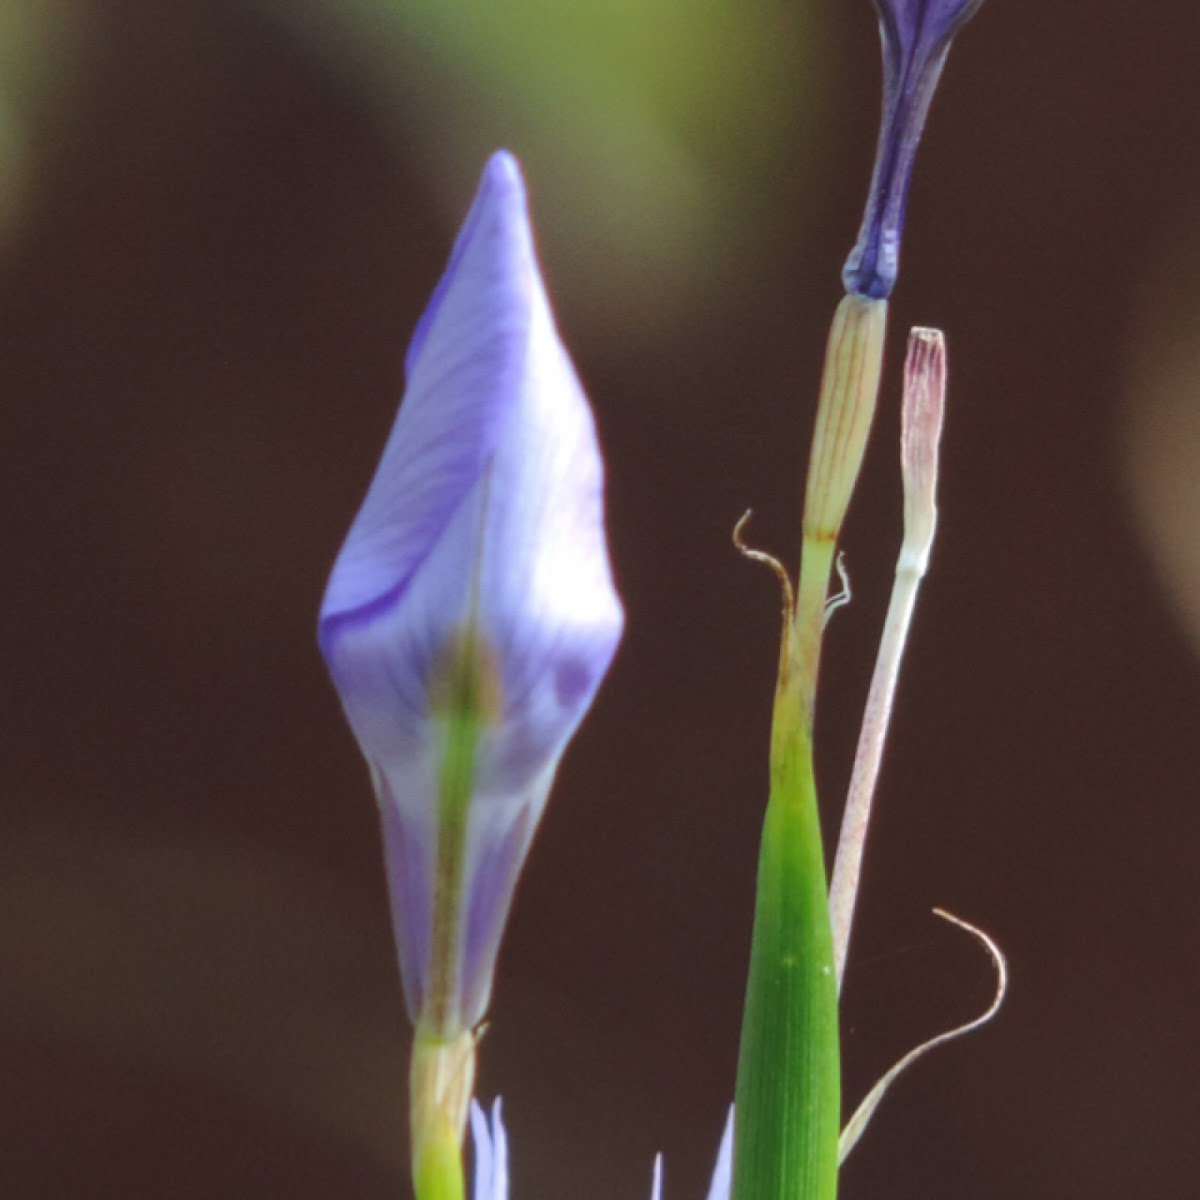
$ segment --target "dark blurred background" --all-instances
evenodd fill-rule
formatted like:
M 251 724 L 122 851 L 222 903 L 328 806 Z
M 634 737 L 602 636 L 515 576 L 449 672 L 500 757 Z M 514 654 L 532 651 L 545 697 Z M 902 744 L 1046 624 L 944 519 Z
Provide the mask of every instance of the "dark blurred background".
M 860 213 L 878 116 L 878 46 L 868 0 L 503 0 L 1 0 L 0 5 L 0 546 L 4 567 L 0 870 L 0 1188 L 7 1197 L 406 1197 L 406 1040 L 369 785 L 314 647 L 315 610 L 334 553 L 367 483 L 400 394 L 402 353 L 492 146 L 508 144 L 525 162 L 550 290 L 595 406 L 609 466 L 610 538 L 630 624 L 615 670 L 565 764 L 517 900 L 482 1058 L 480 1093 L 505 1096 L 517 1200 L 646 1196 L 654 1151 L 666 1152 L 668 1200 L 702 1197 L 733 1082 L 777 631 L 774 584 L 731 550 L 732 523 L 752 505 L 754 542 L 794 560 L 803 467 L 825 330 Z M 986 1005 L 992 978 L 979 949 L 928 913 L 938 903 L 986 927 L 1009 953 L 1012 992 L 993 1026 L 924 1062 L 899 1084 L 844 1172 L 846 1198 L 1187 1197 L 1196 1193 L 1200 883 L 1200 10 L 1187 0 L 1114 4 L 989 0 L 953 52 L 918 163 L 884 399 L 845 541 L 856 601 L 832 623 L 818 736 L 830 834 L 846 778 L 899 538 L 898 367 L 909 324 L 944 326 L 952 355 L 940 535 L 910 647 L 871 842 L 844 1007 L 847 1100 L 854 1100 L 908 1046 Z

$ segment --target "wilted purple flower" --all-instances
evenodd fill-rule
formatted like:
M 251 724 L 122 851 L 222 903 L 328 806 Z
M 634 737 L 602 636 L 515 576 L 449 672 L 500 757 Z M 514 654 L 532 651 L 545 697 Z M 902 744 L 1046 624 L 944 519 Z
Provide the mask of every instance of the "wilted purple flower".
M 369 764 L 379 803 L 397 946 L 409 1015 L 422 1028 L 440 1035 L 458 1034 L 480 1022 L 487 1006 L 495 960 L 515 883 L 565 745 L 584 715 L 614 654 L 624 622 L 606 554 L 603 511 L 603 469 L 588 404 L 557 331 L 537 264 L 519 166 L 501 151 L 491 158 L 445 274 L 418 325 L 406 358 L 406 394 L 373 480 L 333 568 L 320 612 L 319 641 L 349 723 Z
M 895 284 L 899 262 L 899 250 L 914 159 L 926 116 L 954 34 L 979 8 L 983 0 L 874 0 L 879 16 L 884 74 L 882 117 L 870 192 L 858 240 L 843 269 L 843 282 L 847 292 L 875 299 L 887 298 Z

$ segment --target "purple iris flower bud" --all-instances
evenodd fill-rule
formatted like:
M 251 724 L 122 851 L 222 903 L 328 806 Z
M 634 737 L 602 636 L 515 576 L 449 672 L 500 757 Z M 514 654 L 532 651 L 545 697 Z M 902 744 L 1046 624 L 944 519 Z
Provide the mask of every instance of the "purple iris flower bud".
M 394 929 L 408 1012 L 419 1029 L 441 1038 L 456 1036 L 478 1024 L 487 1008 L 494 966 L 514 887 L 565 746 L 588 709 L 619 642 L 624 619 L 607 557 L 603 507 L 603 467 L 588 403 L 558 333 L 537 263 L 520 169 L 511 154 L 493 155 L 443 277 L 417 328 L 406 358 L 406 394 L 374 477 L 334 565 L 320 611 L 319 642 L 347 718 L 369 764 L 380 809 Z
M 874 0 L 879 17 L 884 77 L 881 126 L 869 196 L 858 240 L 843 269 L 843 282 L 847 292 L 873 299 L 889 297 L 898 274 L 899 250 L 914 159 L 929 107 L 955 33 L 979 8 L 983 0 Z

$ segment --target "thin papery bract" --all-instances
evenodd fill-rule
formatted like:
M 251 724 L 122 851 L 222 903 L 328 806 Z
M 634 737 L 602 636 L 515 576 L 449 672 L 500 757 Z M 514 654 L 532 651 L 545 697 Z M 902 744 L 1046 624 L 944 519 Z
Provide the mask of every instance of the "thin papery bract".
M 604 531 L 602 464 L 586 399 L 557 333 L 535 256 L 520 170 L 512 156 L 500 151 L 491 159 L 446 271 L 409 347 L 405 397 L 373 481 L 337 559 L 321 609 L 320 642 L 348 719 L 369 764 L 380 804 L 397 945 L 410 1017 L 450 1034 L 476 1025 L 487 1007 L 495 958 L 513 888 L 562 752 L 594 696 L 618 643 L 624 617 L 609 570 Z M 452 945 L 451 962 L 434 963 L 438 940 Z M 454 839 L 460 842 L 454 879 L 446 878 Z M 453 912 L 434 910 L 451 884 Z

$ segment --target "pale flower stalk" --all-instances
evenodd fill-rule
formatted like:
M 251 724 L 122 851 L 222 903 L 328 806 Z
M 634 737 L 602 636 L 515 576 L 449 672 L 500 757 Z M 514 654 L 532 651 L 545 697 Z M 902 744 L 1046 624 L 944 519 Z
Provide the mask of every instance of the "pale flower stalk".
M 919 327 L 911 330 L 905 367 L 901 422 L 901 462 L 904 499 L 904 532 L 895 570 L 895 578 L 864 714 L 845 806 L 830 888 L 830 914 L 833 931 L 836 977 L 840 988 L 843 980 L 866 836 L 903 654 L 908 638 L 920 584 L 928 565 L 937 518 L 936 491 L 939 447 L 944 418 L 946 381 L 945 338 L 940 330 Z

